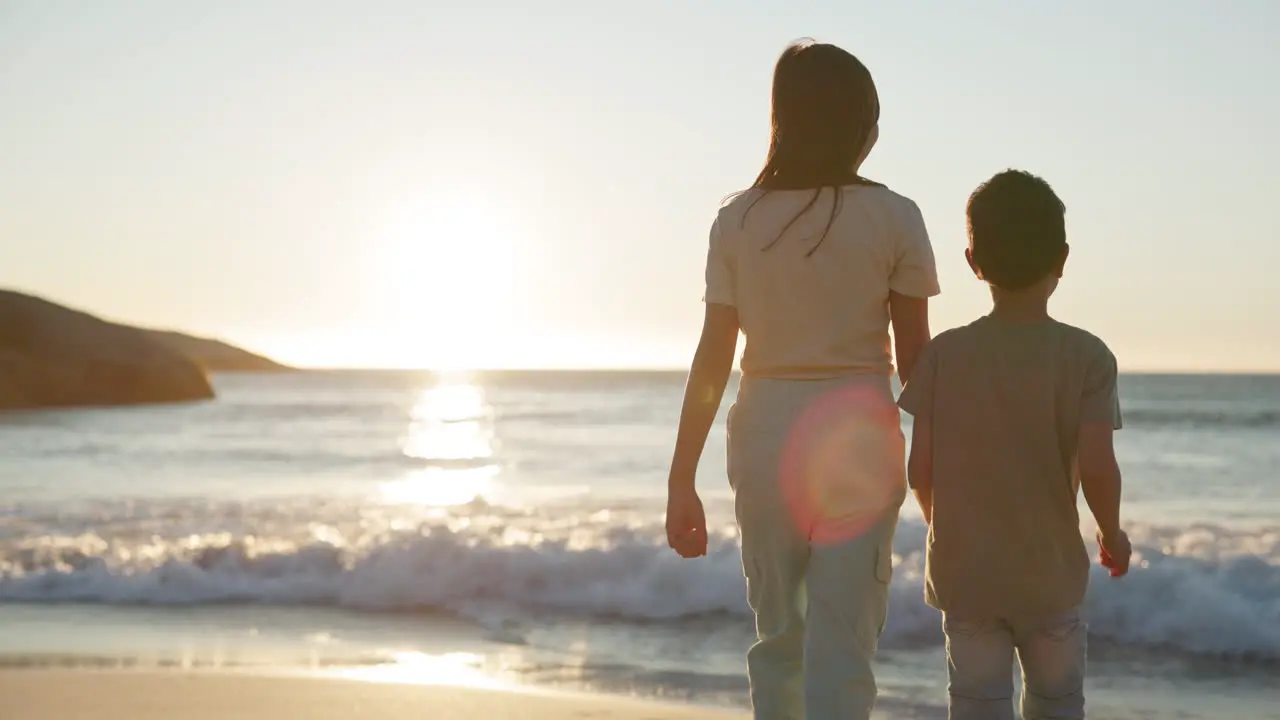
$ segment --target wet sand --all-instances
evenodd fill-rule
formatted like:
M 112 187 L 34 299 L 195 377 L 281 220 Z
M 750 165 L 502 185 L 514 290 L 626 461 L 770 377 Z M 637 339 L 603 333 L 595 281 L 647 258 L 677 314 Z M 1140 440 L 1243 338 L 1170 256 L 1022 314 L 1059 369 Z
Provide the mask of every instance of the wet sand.
M 311 720 L 349 720 L 354 717 L 375 717 L 390 720 L 421 720 L 425 718 L 526 718 L 530 720 L 586 719 L 647 720 L 726 720 L 746 717 L 741 713 L 609 697 L 520 690 L 506 690 L 366 682 L 334 678 L 257 675 L 223 672 L 51 670 L 12 670 L 0 672 L 0 697 L 4 697 L 4 717 L 27 720 L 285 720 L 299 717 Z

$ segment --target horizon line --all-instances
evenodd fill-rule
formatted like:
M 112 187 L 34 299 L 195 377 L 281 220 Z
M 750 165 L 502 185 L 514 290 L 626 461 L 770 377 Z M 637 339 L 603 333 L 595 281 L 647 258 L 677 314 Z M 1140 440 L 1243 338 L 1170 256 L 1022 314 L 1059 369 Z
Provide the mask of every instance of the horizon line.
M 643 373 L 663 374 L 688 373 L 688 366 L 599 366 L 483 367 L 467 368 L 445 367 L 343 366 L 322 366 L 290 365 L 288 370 L 296 372 L 321 373 L 325 372 L 340 373 L 374 373 L 378 372 L 395 373 L 463 374 L 470 373 Z M 1223 369 L 1219 368 L 1179 369 L 1121 368 L 1119 374 L 1124 375 L 1169 376 L 1271 376 L 1280 375 L 1280 368 L 1266 369 Z M 741 375 L 740 369 L 734 367 L 732 374 Z

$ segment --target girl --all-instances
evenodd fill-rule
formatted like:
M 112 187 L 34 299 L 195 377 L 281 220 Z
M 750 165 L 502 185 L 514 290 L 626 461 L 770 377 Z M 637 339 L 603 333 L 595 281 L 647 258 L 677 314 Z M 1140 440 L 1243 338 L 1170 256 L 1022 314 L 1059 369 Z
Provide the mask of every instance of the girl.
M 695 487 L 695 471 L 730 374 L 740 330 L 746 339 L 739 392 L 728 418 L 728 475 L 734 494 L 744 570 L 759 639 L 747 654 L 752 702 L 756 719 L 866 719 L 877 695 L 871 662 L 886 617 L 894 527 L 906 493 L 904 441 L 890 385 L 893 370 L 888 327 L 893 326 L 899 377 L 904 384 L 928 335 L 928 298 L 939 293 L 933 254 L 919 208 L 910 200 L 860 175 L 858 170 L 878 138 L 879 99 L 869 71 L 853 55 L 833 45 L 805 42 L 791 45 L 776 63 L 772 91 L 772 136 L 765 164 L 751 188 L 728 201 L 712 226 L 707 263 L 704 328 L 690 371 L 670 473 L 666 528 L 670 546 L 685 558 L 702 556 L 707 548 L 706 520 Z

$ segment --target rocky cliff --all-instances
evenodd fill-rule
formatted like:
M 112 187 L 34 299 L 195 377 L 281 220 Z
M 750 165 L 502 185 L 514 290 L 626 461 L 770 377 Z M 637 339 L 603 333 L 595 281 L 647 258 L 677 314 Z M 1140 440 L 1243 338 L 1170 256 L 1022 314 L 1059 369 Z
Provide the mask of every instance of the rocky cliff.
M 207 372 L 287 372 L 293 369 L 275 361 L 221 341 L 169 331 L 149 330 L 148 334 L 154 339 L 171 348 L 180 352 L 200 365 Z
M 202 366 L 179 350 L 144 330 L 111 322 L 25 294 L 0 289 L 0 410 L 79 406 L 100 406 L 194 401 L 213 397 L 213 391 Z

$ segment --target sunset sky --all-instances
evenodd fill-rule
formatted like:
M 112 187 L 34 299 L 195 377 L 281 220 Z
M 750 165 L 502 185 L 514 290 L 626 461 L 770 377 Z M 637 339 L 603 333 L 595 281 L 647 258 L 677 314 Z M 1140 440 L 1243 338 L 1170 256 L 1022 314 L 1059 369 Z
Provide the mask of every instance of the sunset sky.
M 805 35 L 842 45 L 862 58 L 877 79 L 883 106 L 881 139 L 864 172 L 919 202 L 934 240 L 944 292 L 931 306 L 936 330 L 961 324 L 987 310 L 987 294 L 963 264 L 965 197 L 986 176 L 1013 165 L 1049 179 L 1066 202 L 1073 254 L 1054 312 L 1101 335 L 1130 370 L 1280 370 L 1280 41 L 1280 3 L 1267 0 L 1038 3 L 978 2 L 489 1 L 247 2 L 0 0 L 0 283 L 116 319 L 218 336 L 294 363 L 319 366 L 674 367 L 686 364 L 697 336 L 706 232 L 722 197 L 750 183 L 766 152 L 770 68 L 785 43 Z

